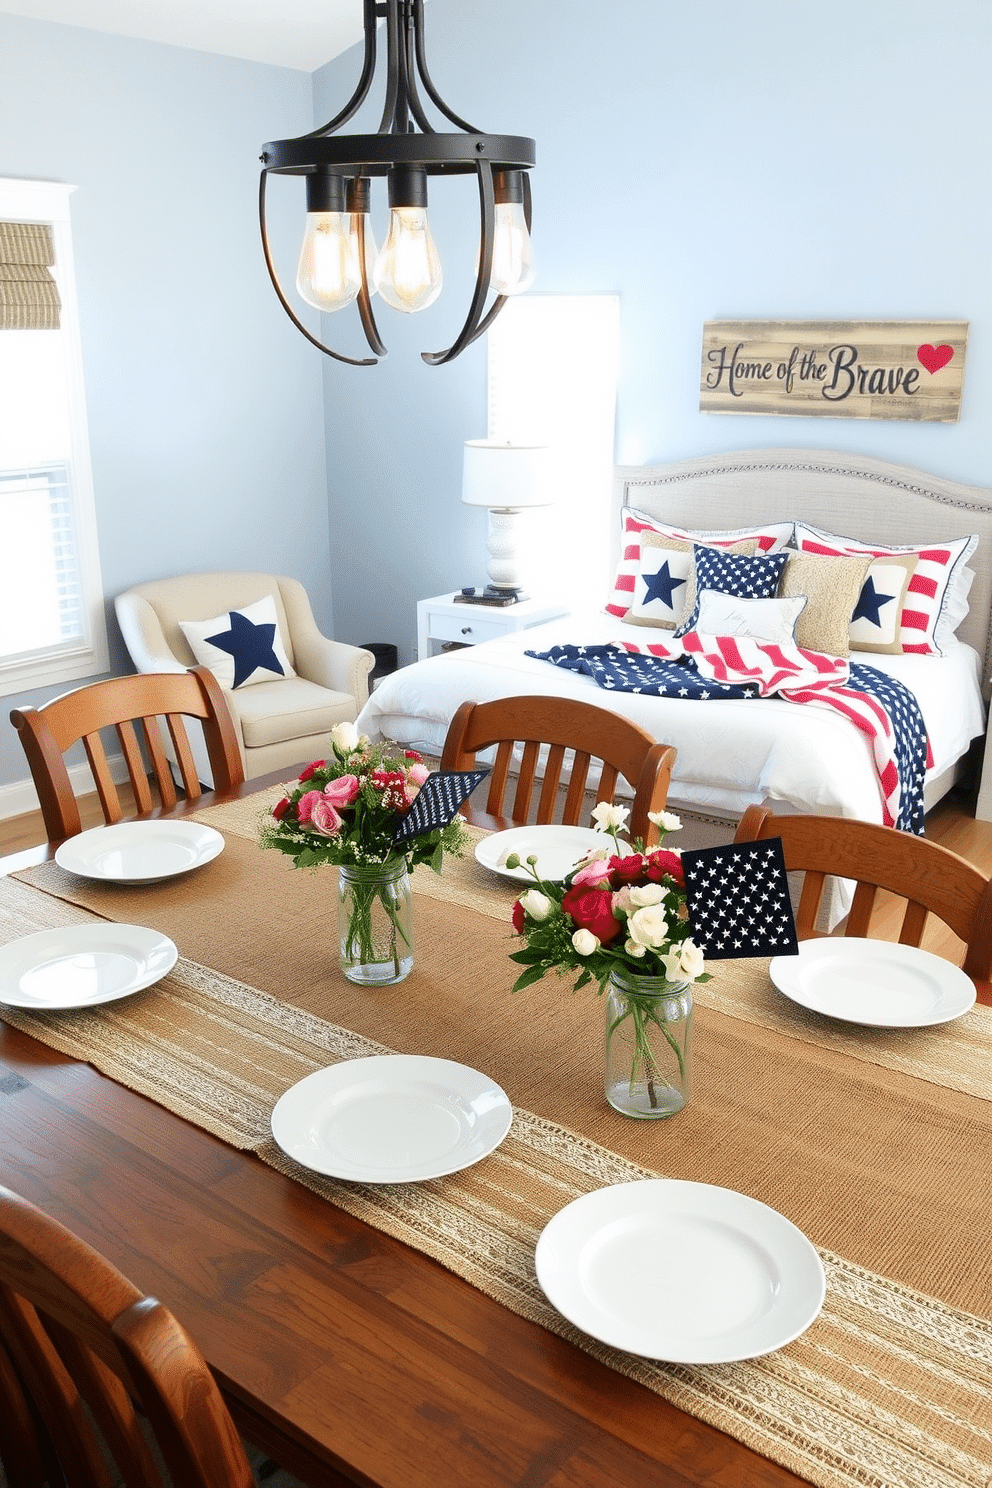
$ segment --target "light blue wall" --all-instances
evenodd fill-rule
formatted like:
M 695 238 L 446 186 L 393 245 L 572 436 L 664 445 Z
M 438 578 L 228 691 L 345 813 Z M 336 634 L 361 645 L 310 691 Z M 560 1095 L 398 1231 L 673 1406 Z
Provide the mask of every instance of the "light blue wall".
M 427 50 L 433 79 L 448 103 L 482 129 L 532 135 L 537 141 L 534 236 L 541 292 L 618 292 L 621 298 L 622 350 L 617 457 L 632 463 L 745 447 L 802 445 L 866 452 L 978 484 L 992 485 L 992 210 L 990 206 L 992 10 L 984 0 L 695 0 L 429 0 Z M 336 633 L 355 641 L 377 633 L 411 647 L 416 599 L 481 578 L 484 520 L 459 504 L 461 442 L 485 434 L 485 357 L 478 348 L 441 373 L 422 366 L 415 351 L 441 343 L 465 299 L 450 311 L 442 300 L 412 321 L 384 311 L 379 321 L 392 356 L 376 370 L 324 368 Z M 961 421 L 953 425 L 851 420 L 713 416 L 697 411 L 701 329 L 706 319 L 731 318 L 968 319 L 970 330 Z M 359 65 L 354 51 L 315 74 L 316 114 L 328 119 L 350 91 Z M 473 252 L 467 229 L 451 237 L 455 215 L 440 204 L 435 212 L 446 265 Z
M 297 133 L 311 127 L 312 95 L 309 74 L 0 15 L 0 175 L 75 183 L 71 209 L 102 570 L 107 599 L 137 581 L 195 569 L 253 567 L 296 575 L 308 585 L 320 621 L 332 622 L 319 358 L 290 326 L 271 291 L 261 254 L 256 211 L 259 146 L 278 132 Z M 0 785 L 26 777 L 24 756 L 5 715 L 16 701 L 39 702 L 61 688 L 4 698 L 0 736 Z M 111 670 L 130 669 L 114 621 L 110 619 Z

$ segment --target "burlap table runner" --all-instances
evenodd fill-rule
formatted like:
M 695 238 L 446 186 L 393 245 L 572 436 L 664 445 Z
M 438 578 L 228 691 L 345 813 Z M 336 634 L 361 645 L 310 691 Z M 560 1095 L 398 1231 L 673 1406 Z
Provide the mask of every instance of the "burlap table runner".
M 919 1068 L 913 1075 L 871 1053 L 865 1057 L 704 1004 L 697 1010 L 694 1099 L 673 1122 L 633 1124 L 609 1110 L 602 1098 L 600 1006 L 553 979 L 514 997 L 506 922 L 417 892 L 415 972 L 400 987 L 369 992 L 351 987 L 337 973 L 335 909 L 327 871 L 299 874 L 277 855 L 259 851 L 228 828 L 226 853 L 188 879 L 134 890 L 71 882 L 69 897 L 112 918 L 153 925 L 174 937 L 186 957 L 170 978 L 125 1003 L 68 1015 L 10 1015 L 10 1020 L 262 1157 L 371 1223 L 430 1254 L 496 1297 L 817 1484 L 986 1485 L 991 1481 L 992 1273 L 986 1222 L 992 1189 L 992 1099 L 979 1059 L 984 1008 L 947 1027 L 944 1066 L 968 1065 L 967 1088 L 951 1089 L 910 1037 L 893 1056 Z M 604 1349 L 571 1329 L 546 1305 L 533 1277 L 533 1243 L 549 1216 L 582 1191 L 649 1173 L 718 1183 L 750 1193 L 786 1213 L 823 1249 L 829 1284 L 825 1311 L 802 1339 L 766 1359 L 701 1371 L 655 1365 Z M 510 1137 L 498 1152 L 466 1173 L 431 1184 L 376 1188 L 327 1183 L 295 1168 L 272 1149 L 267 1120 L 277 1095 L 312 1068 L 382 1047 L 447 1056 L 486 1070 L 507 1089 L 517 1111 Z M 9 881 L 0 894 L 3 939 L 85 912 Z M 768 984 L 762 963 L 726 963 L 710 985 L 747 1006 Z M 52 893 L 67 892 L 54 864 L 30 874 Z

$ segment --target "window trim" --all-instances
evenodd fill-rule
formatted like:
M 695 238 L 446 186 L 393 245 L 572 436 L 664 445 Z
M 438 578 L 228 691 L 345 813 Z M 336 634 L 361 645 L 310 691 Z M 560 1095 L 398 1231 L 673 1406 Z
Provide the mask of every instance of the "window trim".
M 63 183 L 0 178 L 0 218 L 47 223 L 52 227 L 56 260 L 54 271 L 62 301 L 61 330 L 64 340 L 71 441 L 71 451 L 68 462 L 78 563 L 82 592 L 83 638 L 71 647 L 50 648 L 28 659 L 22 657 L 8 663 L 0 659 L 0 696 L 97 675 L 109 671 L 109 654 L 87 422 L 83 367 L 68 199 L 75 186 Z

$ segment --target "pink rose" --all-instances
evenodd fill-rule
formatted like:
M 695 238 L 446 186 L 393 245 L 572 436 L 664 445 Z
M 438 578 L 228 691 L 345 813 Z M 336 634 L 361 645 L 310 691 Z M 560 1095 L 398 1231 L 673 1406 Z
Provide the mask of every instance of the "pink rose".
M 423 763 L 417 762 L 407 768 L 407 776 L 408 780 L 419 787 L 423 785 L 429 777 L 430 771 Z
M 332 836 L 338 832 L 343 824 L 343 820 L 333 805 L 321 796 L 313 807 L 310 822 L 311 826 L 323 835 Z
M 333 806 L 340 809 L 349 805 L 356 799 L 360 788 L 358 779 L 353 775 L 347 774 L 330 781 L 324 788 L 323 796 Z
M 310 821 L 315 804 L 324 799 L 322 792 L 314 790 L 304 794 L 297 803 L 297 818 L 300 823 L 304 824 Z
M 610 867 L 608 859 L 594 859 L 576 871 L 572 879 L 572 887 L 607 887 L 610 883 Z

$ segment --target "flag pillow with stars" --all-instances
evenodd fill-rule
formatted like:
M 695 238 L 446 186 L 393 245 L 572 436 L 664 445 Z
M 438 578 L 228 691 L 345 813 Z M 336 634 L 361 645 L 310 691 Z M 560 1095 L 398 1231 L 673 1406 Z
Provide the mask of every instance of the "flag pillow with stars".
M 917 566 L 917 556 L 892 554 L 871 563 L 850 620 L 849 633 L 851 647 L 856 650 L 896 653 L 902 652 L 901 631 L 902 612 L 908 583 Z
M 397 847 L 430 831 L 443 829 L 453 819 L 461 805 L 488 774 L 488 769 L 473 771 L 440 771 L 431 774 L 420 789 L 409 810 L 401 819 L 393 837 L 393 845 Z
M 681 858 L 686 887 L 687 907 L 693 938 L 707 960 L 798 954 L 798 946 L 781 838 L 771 838 L 756 842 L 735 843 L 728 846 L 682 851 Z
M 274 597 L 270 595 L 252 604 L 205 621 L 179 621 L 179 626 L 197 662 L 208 667 L 213 672 L 222 688 L 229 691 L 248 685 L 297 675 L 290 662 L 281 638 Z
M 741 598 L 764 599 L 776 597 L 780 578 L 788 556 L 785 552 L 769 555 L 754 556 L 736 555 L 720 549 L 702 547 L 697 544 L 694 548 L 694 560 L 697 589 L 696 603 L 691 613 L 682 618 L 675 633 L 678 637 L 696 628 L 699 607 L 698 596 L 705 589 Z

